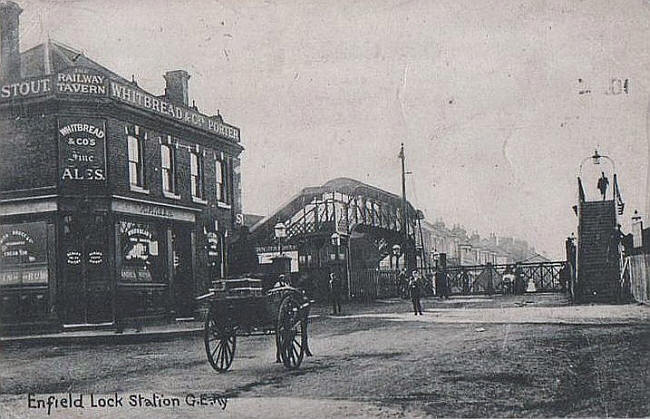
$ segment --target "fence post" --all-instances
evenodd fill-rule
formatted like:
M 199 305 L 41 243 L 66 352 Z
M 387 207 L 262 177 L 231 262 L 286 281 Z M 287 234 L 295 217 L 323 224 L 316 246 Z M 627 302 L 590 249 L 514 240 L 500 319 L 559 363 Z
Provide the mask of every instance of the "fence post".
M 380 272 L 378 271 L 376 271 L 376 290 L 375 299 L 381 298 L 380 297 Z

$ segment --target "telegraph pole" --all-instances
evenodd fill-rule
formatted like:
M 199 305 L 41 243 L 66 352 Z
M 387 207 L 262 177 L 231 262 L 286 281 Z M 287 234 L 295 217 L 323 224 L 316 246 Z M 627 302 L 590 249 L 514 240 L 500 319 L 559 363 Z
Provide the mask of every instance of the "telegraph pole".
M 402 142 L 401 145 L 400 152 L 398 156 L 401 160 L 401 171 L 402 193 L 402 204 L 401 221 L 403 228 L 404 241 L 402 246 L 403 250 L 404 258 L 404 262 L 408 269 L 409 257 L 409 250 L 407 215 L 407 206 L 405 180 L 406 171 L 405 170 L 405 162 L 404 145 Z

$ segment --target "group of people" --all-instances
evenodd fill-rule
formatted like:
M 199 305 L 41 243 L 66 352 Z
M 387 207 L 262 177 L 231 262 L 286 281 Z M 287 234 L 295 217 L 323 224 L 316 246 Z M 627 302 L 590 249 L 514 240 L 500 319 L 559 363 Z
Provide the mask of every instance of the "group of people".
M 519 295 L 524 293 L 526 289 L 526 283 L 520 268 L 517 267 L 507 266 L 503 276 L 503 290 L 504 294 L 512 294 Z

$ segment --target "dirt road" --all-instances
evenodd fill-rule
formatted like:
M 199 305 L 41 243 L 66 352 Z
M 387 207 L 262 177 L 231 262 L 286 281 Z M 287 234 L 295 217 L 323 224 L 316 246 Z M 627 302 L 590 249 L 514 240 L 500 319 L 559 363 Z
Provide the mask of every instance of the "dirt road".
M 46 409 L 28 409 L 28 394 L 66 396 L 68 392 L 86 397 L 84 409 L 55 409 L 52 416 L 169 417 L 221 416 L 228 417 L 306 417 L 377 416 L 381 417 L 446 416 L 646 416 L 650 415 L 648 364 L 650 337 L 647 307 L 632 306 L 607 306 L 608 315 L 602 316 L 603 306 L 535 308 L 535 303 L 497 299 L 491 303 L 484 301 L 439 303 L 425 302 L 425 316 L 412 316 L 405 301 L 391 301 L 347 309 L 348 315 L 333 318 L 323 313 L 312 322 L 310 343 L 315 356 L 306 359 L 300 370 L 291 372 L 274 363 L 273 339 L 267 336 L 239 339 L 233 370 L 221 375 L 210 369 L 199 338 L 135 345 L 45 347 L 41 348 L 3 347 L 0 360 L 0 417 L 46 416 Z M 138 407 L 92 408 L 87 405 L 89 394 L 123 396 L 156 394 L 181 400 L 179 407 Z M 187 396 L 216 395 L 227 399 L 227 405 L 189 406 Z M 546 312 L 547 320 L 529 324 L 526 319 L 543 318 Z

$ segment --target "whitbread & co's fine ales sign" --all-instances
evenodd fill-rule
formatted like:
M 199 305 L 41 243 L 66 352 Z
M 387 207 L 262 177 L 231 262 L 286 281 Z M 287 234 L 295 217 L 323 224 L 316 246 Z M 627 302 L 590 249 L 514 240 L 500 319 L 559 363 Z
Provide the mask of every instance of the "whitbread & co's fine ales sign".
M 89 186 L 97 186 L 105 184 L 106 176 L 105 133 L 105 121 L 97 118 L 69 117 L 71 118 L 59 118 L 58 123 L 59 149 L 59 181 L 62 187 Z

